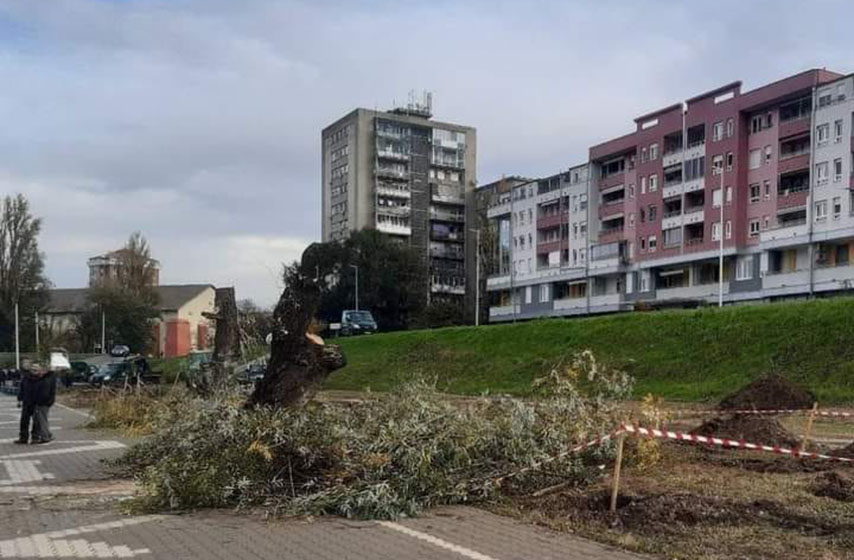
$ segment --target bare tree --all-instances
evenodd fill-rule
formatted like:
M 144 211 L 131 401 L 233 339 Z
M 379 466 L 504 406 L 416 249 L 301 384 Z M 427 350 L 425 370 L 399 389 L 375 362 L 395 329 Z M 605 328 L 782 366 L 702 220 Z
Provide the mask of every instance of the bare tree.
M 136 296 L 150 297 L 155 292 L 153 288 L 157 272 L 157 263 L 151 256 L 150 246 L 144 236 L 139 231 L 132 233 L 123 249 L 118 252 L 117 280 L 121 289 Z
M 11 348 L 14 340 L 14 307 L 17 302 L 24 323 L 29 322 L 33 313 L 41 308 L 46 301 L 49 283 L 44 274 L 44 259 L 38 248 L 38 237 L 41 227 L 41 220 L 31 215 L 29 203 L 22 194 L 4 197 L 0 211 L 0 347 Z

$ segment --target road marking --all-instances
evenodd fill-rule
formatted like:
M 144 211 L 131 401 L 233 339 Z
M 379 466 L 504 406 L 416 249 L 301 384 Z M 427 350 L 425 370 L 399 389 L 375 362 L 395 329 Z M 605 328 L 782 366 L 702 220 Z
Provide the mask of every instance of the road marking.
M 442 548 L 456 553 L 473 560 L 496 560 L 496 559 L 478 552 L 443 540 L 423 532 L 417 531 L 394 522 L 382 521 L 378 523 L 382 526 L 402 533 Z
M 9 475 L 8 479 L 0 480 L 0 486 L 8 486 L 23 483 L 36 482 L 46 480 L 55 479 L 54 475 L 50 473 L 40 473 L 37 467 L 42 462 L 38 460 L 2 460 L 1 462 L 5 467 Z
M 133 549 L 123 545 L 111 545 L 103 541 L 90 542 L 84 539 L 76 539 L 70 540 L 65 537 L 74 537 L 89 533 L 122 528 L 161 519 L 165 516 L 151 515 L 116 521 L 36 534 L 24 537 L 0 541 L 0 557 L 33 558 L 95 558 L 112 557 L 127 558 L 152 553 L 149 548 Z
M 37 451 L 31 451 L 0 456 L 0 460 L 15 459 L 29 457 L 37 457 L 80 452 L 109 450 L 114 449 L 121 449 L 127 447 L 122 442 L 108 440 L 106 441 L 66 441 L 60 443 L 84 443 L 88 445 L 82 445 L 63 448 L 54 448 Z

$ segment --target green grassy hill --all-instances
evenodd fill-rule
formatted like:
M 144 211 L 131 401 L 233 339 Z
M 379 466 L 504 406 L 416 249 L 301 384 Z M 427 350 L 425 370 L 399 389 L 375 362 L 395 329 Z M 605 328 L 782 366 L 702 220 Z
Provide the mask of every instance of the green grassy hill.
M 523 395 L 529 392 L 531 381 L 569 352 L 591 348 L 599 359 L 628 371 L 637 378 L 636 394 L 652 393 L 672 399 L 712 401 L 767 372 L 778 372 L 816 392 L 821 403 L 854 403 L 854 298 L 837 298 L 817 301 L 679 311 L 639 312 L 581 319 L 552 319 L 510 324 L 391 333 L 340 340 L 348 359 L 348 366 L 333 375 L 326 387 L 330 389 L 362 389 L 385 390 L 418 373 L 437 378 L 442 391 L 474 395 L 483 392 Z

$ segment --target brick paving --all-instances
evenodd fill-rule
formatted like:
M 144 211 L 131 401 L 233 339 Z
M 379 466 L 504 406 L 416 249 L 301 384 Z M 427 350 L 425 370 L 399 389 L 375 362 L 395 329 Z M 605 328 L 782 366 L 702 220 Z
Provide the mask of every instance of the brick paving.
M 438 509 L 421 518 L 382 523 L 329 518 L 308 521 L 266 520 L 225 511 L 207 511 L 184 515 L 127 516 L 120 513 L 117 502 L 132 493 L 132 487 L 125 482 L 108 480 L 100 464 L 101 459 L 117 456 L 128 442 L 109 434 L 84 430 L 85 414 L 57 406 L 50 413 L 57 441 L 46 446 L 21 446 L 10 443 L 17 435 L 17 413 L 14 398 L 0 397 L 0 558 L 95 558 L 190 559 L 270 559 L 317 560 L 376 559 L 499 560 L 560 559 L 626 560 L 643 558 L 593 542 L 520 523 L 473 508 L 457 507 Z

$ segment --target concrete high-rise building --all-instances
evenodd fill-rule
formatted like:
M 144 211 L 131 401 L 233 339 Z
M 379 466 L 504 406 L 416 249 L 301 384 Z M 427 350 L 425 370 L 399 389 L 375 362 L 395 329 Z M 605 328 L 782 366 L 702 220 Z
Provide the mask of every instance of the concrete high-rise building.
M 429 272 L 429 298 L 460 300 L 474 289 L 474 246 L 475 208 L 476 132 L 474 128 L 432 120 L 429 94 L 423 103 L 410 102 L 407 106 L 389 111 L 357 109 L 322 130 L 322 237 L 324 242 L 346 239 L 351 231 L 372 228 L 405 241 L 423 253 Z
M 743 302 L 839 293 L 854 290 L 854 144 L 854 77 L 819 69 L 803 72 L 747 92 L 741 92 L 741 82 L 730 83 L 671 106 L 635 118 L 633 132 L 589 148 L 588 162 L 556 176 L 513 186 L 513 196 L 497 197 L 482 210 L 501 236 L 499 265 L 487 278 L 491 320 L 598 313 L 649 307 Z

